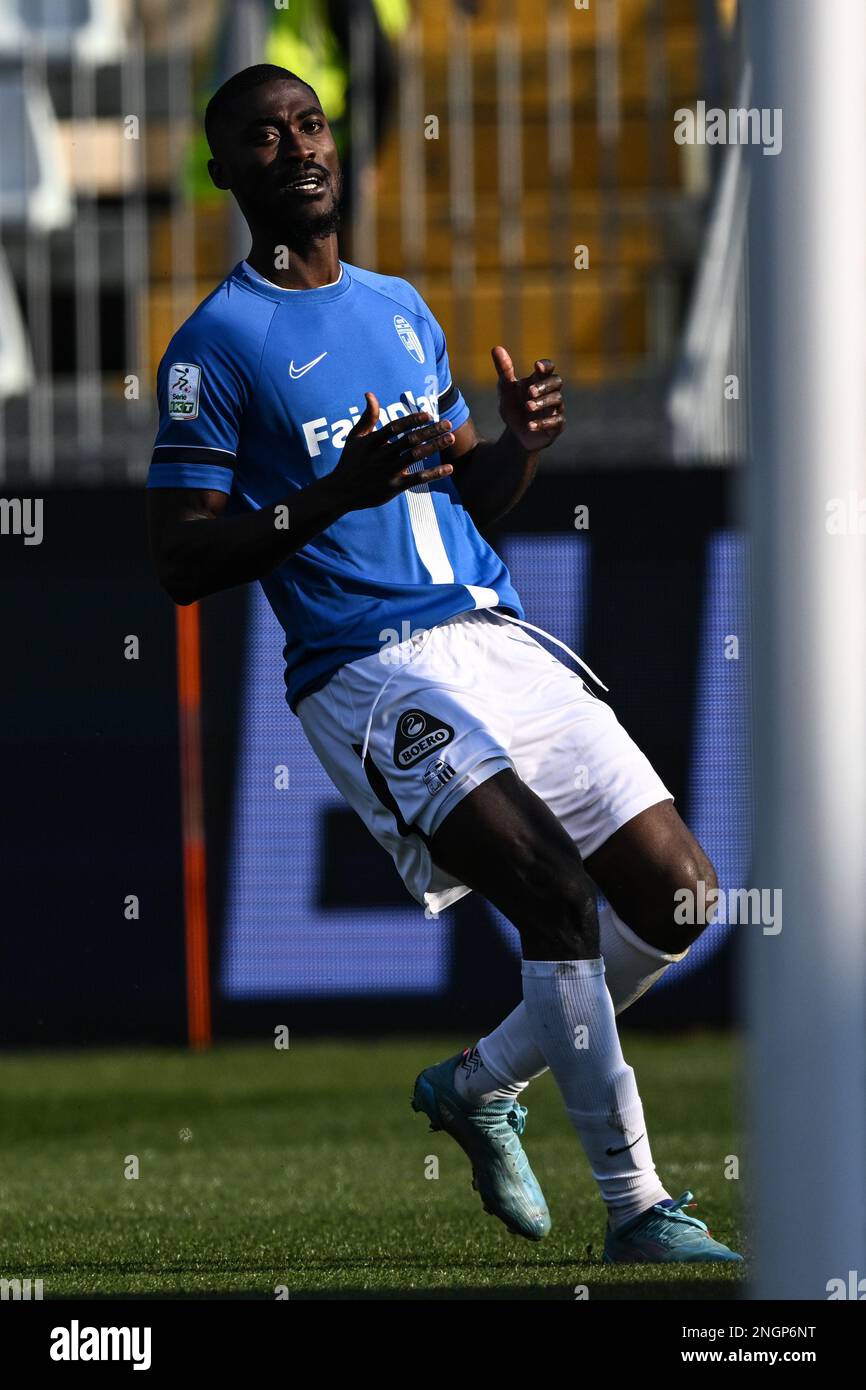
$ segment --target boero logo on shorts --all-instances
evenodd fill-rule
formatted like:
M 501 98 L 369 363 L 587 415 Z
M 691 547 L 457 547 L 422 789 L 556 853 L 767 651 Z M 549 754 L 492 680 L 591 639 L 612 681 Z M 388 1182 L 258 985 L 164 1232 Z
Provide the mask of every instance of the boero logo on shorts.
M 434 717 L 419 709 L 409 709 L 398 716 L 394 747 L 394 762 L 398 768 L 407 769 L 446 745 L 454 738 L 454 729 L 440 718 Z

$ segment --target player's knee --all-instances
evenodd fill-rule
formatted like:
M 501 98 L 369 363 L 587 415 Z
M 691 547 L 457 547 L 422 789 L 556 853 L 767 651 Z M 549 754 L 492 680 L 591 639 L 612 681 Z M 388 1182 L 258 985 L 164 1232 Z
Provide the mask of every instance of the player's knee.
M 699 849 L 696 853 L 689 855 L 681 871 L 681 887 L 685 888 L 690 902 L 694 902 L 695 925 L 699 934 L 706 926 L 716 900 L 717 891 L 719 886 L 718 879 L 714 866 L 704 852 Z
M 712 914 L 718 888 L 718 879 L 713 865 L 700 846 L 686 847 L 675 856 L 668 869 L 668 884 L 670 901 L 672 906 L 668 933 L 664 948 L 669 954 L 679 954 L 687 949 L 704 931 Z
M 711 915 L 718 883 L 714 867 L 700 846 L 693 840 L 670 848 L 661 864 L 656 864 L 630 908 L 627 923 L 637 935 L 658 949 L 672 955 L 682 954 L 703 932 Z

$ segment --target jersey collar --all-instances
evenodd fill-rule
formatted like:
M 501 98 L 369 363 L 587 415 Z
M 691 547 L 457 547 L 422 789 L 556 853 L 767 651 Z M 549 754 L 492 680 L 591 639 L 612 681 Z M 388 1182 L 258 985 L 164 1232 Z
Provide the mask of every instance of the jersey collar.
M 339 298 L 349 290 L 351 279 L 346 263 L 340 261 L 340 278 L 332 284 L 304 290 L 286 290 L 264 279 L 243 261 L 234 267 L 231 276 L 248 288 L 259 294 L 276 302 L 309 304 L 327 302 Z

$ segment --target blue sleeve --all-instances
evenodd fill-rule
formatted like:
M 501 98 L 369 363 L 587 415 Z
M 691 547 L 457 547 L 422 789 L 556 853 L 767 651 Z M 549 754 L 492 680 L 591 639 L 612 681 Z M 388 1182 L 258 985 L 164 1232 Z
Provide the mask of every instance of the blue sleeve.
M 433 337 L 436 360 L 436 371 L 438 386 L 438 403 L 439 417 L 447 418 L 455 430 L 465 423 L 470 414 L 468 405 L 452 379 L 444 331 L 430 309 L 425 305 L 426 312 Z
M 157 377 L 159 424 L 146 487 L 184 488 L 231 492 L 236 461 L 241 418 L 247 393 L 239 367 L 227 351 L 224 343 L 215 342 L 215 335 L 195 331 L 189 323 L 176 334 L 159 366 Z

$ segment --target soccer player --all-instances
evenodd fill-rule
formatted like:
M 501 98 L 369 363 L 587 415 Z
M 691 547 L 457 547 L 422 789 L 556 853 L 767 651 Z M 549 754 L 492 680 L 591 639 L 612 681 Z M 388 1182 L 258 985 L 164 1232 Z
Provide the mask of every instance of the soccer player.
M 481 440 L 451 374 L 443 330 L 412 285 L 340 261 L 337 238 L 342 171 L 316 92 L 286 69 L 260 64 L 230 77 L 208 104 L 205 121 L 213 183 L 232 193 L 250 228 L 251 251 L 175 333 L 157 374 L 160 421 L 148 481 L 150 535 L 157 574 L 171 598 L 183 605 L 238 584 L 259 580 L 286 634 L 287 699 L 328 774 L 393 859 L 414 898 L 437 912 L 474 889 L 516 925 L 523 951 L 523 1002 L 492 1034 L 418 1076 L 412 1103 L 465 1149 L 484 1205 L 516 1233 L 539 1240 L 551 1226 L 546 1204 L 520 1142 L 527 1112 L 518 1099 L 531 1079 L 550 1067 L 607 1209 L 606 1261 L 739 1260 L 684 1209 L 692 1194 L 672 1200 L 655 1170 L 634 1073 L 624 1060 L 614 1019 L 686 951 L 703 928 L 674 925 L 674 891 L 716 885 L 711 864 L 674 809 L 670 794 L 604 702 L 531 636 L 506 567 L 476 528 L 507 513 L 532 482 L 539 455 L 564 429 L 561 380 L 547 358 L 519 378 L 504 346 L 492 348 L 503 433 L 496 441 Z M 596 885 L 608 901 L 598 912 Z

